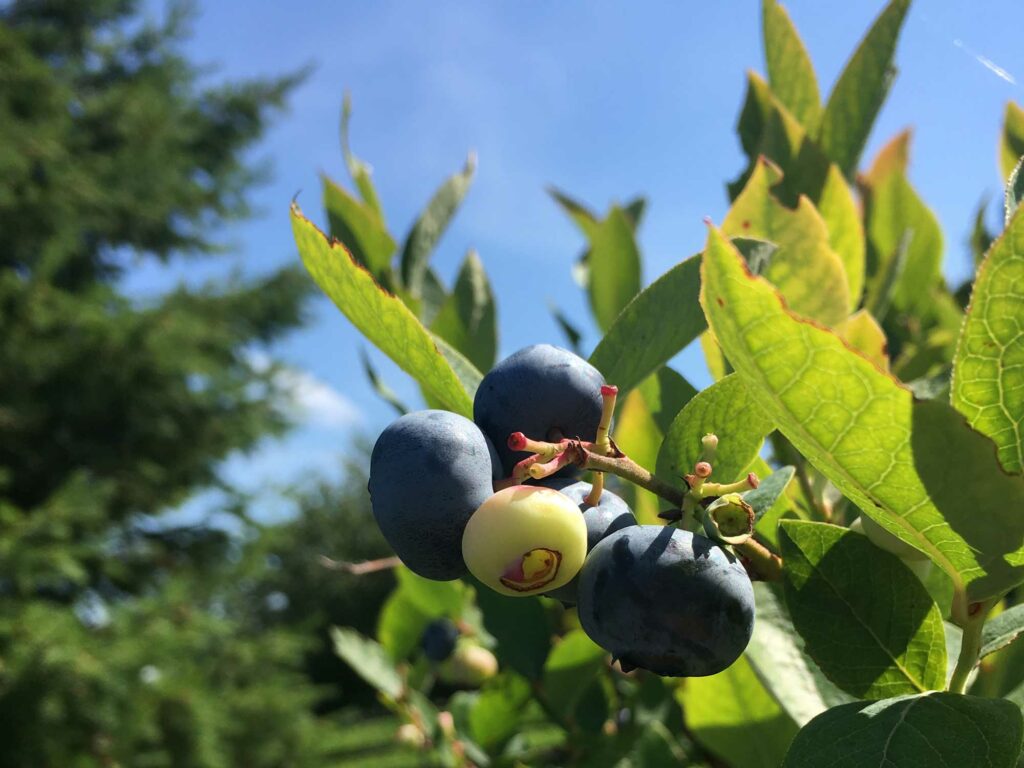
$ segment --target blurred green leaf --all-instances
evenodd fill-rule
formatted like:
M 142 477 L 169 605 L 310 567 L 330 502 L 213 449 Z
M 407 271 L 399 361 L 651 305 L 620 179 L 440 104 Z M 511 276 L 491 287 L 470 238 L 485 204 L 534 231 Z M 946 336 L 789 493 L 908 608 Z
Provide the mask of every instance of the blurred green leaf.
M 584 204 L 552 186 L 548 186 L 547 191 L 556 202 L 577 226 L 588 241 L 592 240 L 599 230 L 600 226 L 600 220 L 596 214 Z
M 487 371 L 494 365 L 497 346 L 496 312 L 493 293 L 482 263 L 475 251 L 470 251 L 463 262 L 452 291 L 443 304 L 431 326 L 431 330 L 458 350 L 479 370 Z
M 409 409 L 401 400 L 391 387 L 384 382 L 379 373 L 370 360 L 365 350 L 360 347 L 360 356 L 365 374 L 376 394 L 393 408 L 400 416 L 408 413 Z
M 982 646 L 979 656 L 983 657 L 1000 650 L 1016 640 L 1024 631 L 1024 605 L 1018 605 L 1007 609 L 998 615 L 986 621 L 982 634 Z
M 699 257 L 691 257 L 673 267 L 633 299 L 607 331 L 590 358 L 590 362 L 604 374 L 606 381 L 615 384 L 623 393 L 634 387 L 659 368 L 696 338 L 707 327 L 697 300 L 700 290 Z
M 430 327 L 448 298 L 445 288 L 435 270 L 428 266 L 424 272 L 421 293 L 419 299 L 413 299 L 407 292 L 402 299 L 408 298 L 407 304 L 415 308 L 415 312 L 424 326 Z
M 990 768 L 1011 768 L 1017 764 L 1024 728 L 1020 710 L 1010 702 L 948 693 L 932 693 L 923 695 L 905 696 L 874 702 L 855 702 L 831 709 L 811 721 L 794 740 L 782 768 L 820 768 L 823 764 L 836 768 L 875 768 L 881 765 L 897 768 L 917 768 L 924 765 L 975 766 Z
M 526 706 L 531 697 L 531 690 L 528 682 L 522 676 L 512 673 L 503 673 L 488 681 L 482 689 L 469 715 L 471 730 L 474 739 L 485 749 L 492 750 L 502 744 L 519 731 Z
M 352 153 L 350 149 L 349 132 L 351 117 L 351 96 L 347 90 L 343 97 L 340 127 L 340 140 L 344 161 L 351 177 L 364 203 L 376 216 L 382 225 L 384 225 L 384 217 L 382 208 L 372 180 L 372 168 Z M 392 254 L 394 249 L 394 244 L 392 244 Z
M 549 706 L 563 719 L 573 711 L 581 696 L 602 667 L 607 653 L 593 642 L 580 628 L 569 632 L 553 647 L 544 667 L 542 682 L 544 695 Z
M 322 180 L 324 206 L 327 214 L 330 234 L 344 245 L 360 264 L 364 265 L 377 280 L 390 284 L 391 258 L 397 246 L 387 230 L 381 217 L 365 204 L 351 196 L 345 189 L 323 175 Z
M 893 60 L 898 37 L 910 0 L 891 0 L 876 20 L 846 65 L 831 93 L 824 111 L 817 137 L 822 147 L 830 158 L 835 161 L 848 179 L 853 179 L 860 155 L 866 143 L 876 117 L 884 101 L 895 75 Z
M 861 187 L 865 201 L 865 219 L 873 270 L 868 282 L 866 304 L 870 307 L 879 307 L 881 294 L 891 282 L 892 304 L 903 312 L 924 312 L 930 297 L 928 288 L 941 282 L 942 233 L 936 218 L 917 194 L 907 179 L 903 167 L 884 165 L 885 149 L 871 170 L 861 178 Z M 900 270 L 889 269 L 890 260 L 896 258 L 905 239 L 905 262 Z M 905 143 L 905 136 L 901 135 L 893 141 Z
M 1024 336 L 1021 319 L 1024 315 L 1024 211 L 1018 211 L 1001 237 L 994 244 L 977 272 L 966 318 L 962 327 L 954 361 L 951 402 L 966 416 L 972 427 L 991 438 L 997 447 L 999 462 L 1008 473 L 1024 473 Z
M 1020 160 L 1009 177 L 1006 185 L 1005 196 L 1005 223 L 1009 225 L 1024 196 L 1024 155 Z
M 332 627 L 330 633 L 335 652 L 347 663 L 369 684 L 392 699 L 396 699 L 401 695 L 403 684 L 400 676 L 393 662 L 383 647 L 376 642 L 351 629 L 346 628 Z
M 1005 109 L 1003 126 L 1000 143 L 1000 162 L 1001 180 L 1005 183 L 1024 154 L 1024 108 L 1012 101 L 1008 101 Z
M 397 588 L 388 597 L 381 608 L 378 617 L 376 634 L 379 642 L 393 660 L 397 662 L 406 658 L 419 646 L 423 631 L 431 619 L 431 614 L 419 607 L 407 592 Z
M 771 187 L 780 181 L 782 175 L 776 167 L 763 160 L 758 163 L 743 190 L 734 202 L 722 225 L 723 234 L 733 237 L 759 238 L 778 245 L 763 275 L 778 287 L 788 304 L 795 312 L 830 325 L 838 323 L 849 314 L 849 289 L 843 263 L 830 246 L 827 225 L 807 198 L 801 198 L 795 211 L 787 208 L 771 194 Z
M 523 597 L 511 598 L 502 596 L 478 582 L 476 589 L 478 605 L 482 611 L 485 628 L 497 641 L 495 653 L 502 666 L 508 666 L 531 680 L 536 680 L 541 677 L 551 645 L 551 630 L 546 612 L 539 597 Z
M 806 651 L 835 685 L 858 698 L 875 698 L 942 689 L 946 679 L 946 650 L 941 613 L 920 582 L 899 558 L 874 546 L 867 538 L 837 526 L 801 521 L 780 522 L 780 542 L 784 565 L 786 602 L 794 624 L 806 643 Z
M 925 553 L 950 575 L 961 594 L 957 621 L 965 620 L 966 603 L 1000 595 L 1024 578 L 1024 520 L 1012 510 L 1024 508 L 1024 481 L 1004 475 L 992 460 L 987 439 L 972 430 L 953 409 L 938 401 L 915 402 L 911 393 L 866 360 L 849 350 L 837 336 L 789 314 L 772 286 L 746 274 L 739 253 L 713 228 L 702 262 L 703 290 L 702 305 L 721 344 L 756 399 L 796 448 L 848 498 L 891 533 Z
M 803 640 L 796 631 L 781 599 L 776 596 L 769 585 L 763 582 L 754 582 L 757 616 L 753 633 L 745 654 L 755 673 L 767 689 L 799 727 L 828 708 L 849 702 L 852 698 L 834 685 L 805 653 Z
M 641 289 L 641 268 L 640 255 L 635 239 L 631 221 L 620 206 L 613 205 L 608 215 L 599 225 L 590 240 L 588 289 L 591 307 L 599 327 L 603 330 L 610 328 L 622 310 Z
M 616 764 L 616 768 L 663 768 L 685 764 L 686 756 L 675 739 L 666 727 L 661 722 L 654 721 L 640 733 L 639 737 L 635 740 L 629 753 L 623 760 Z
M 441 347 L 401 301 L 381 288 L 365 270 L 342 248 L 330 242 L 294 205 L 291 212 L 292 226 L 297 246 L 304 263 L 315 281 L 357 328 L 373 343 L 432 394 L 444 408 L 471 418 L 472 397 L 448 361 L 448 350 L 442 353 Z M 464 369 L 460 371 L 466 379 L 471 371 Z
M 476 167 L 476 156 L 471 152 L 462 171 L 449 177 L 435 193 L 407 236 L 400 259 L 400 272 L 403 286 L 416 298 L 422 294 L 424 276 L 428 266 L 429 258 L 461 203 L 471 183 Z
M 746 658 L 741 656 L 731 667 L 713 676 L 686 679 L 677 689 L 676 695 L 682 707 L 687 728 L 698 742 L 735 768 L 777 768 L 798 729 L 760 682 Z
M 403 566 L 395 570 L 398 581 L 398 589 L 408 596 L 412 602 L 428 615 L 435 616 L 446 616 L 452 618 L 459 618 L 469 599 L 469 588 L 461 580 L 437 581 L 421 577 Z
M 574 324 L 570 321 L 562 310 L 553 302 L 549 301 L 548 306 L 553 318 L 565 336 L 569 347 L 572 351 L 578 355 L 580 354 L 580 343 L 582 336 L 580 332 Z
M 775 0 L 763 0 L 763 37 L 769 81 L 772 91 L 808 132 L 814 132 L 821 115 L 821 101 L 814 69 L 803 43 L 786 10 Z
M 701 391 L 688 402 L 672 421 L 658 455 L 658 474 L 670 483 L 681 484 L 683 476 L 693 472 L 694 463 L 701 460 L 703 449 L 700 439 L 711 432 L 718 436 L 719 442 L 712 465 L 714 471 L 712 478 L 715 482 L 730 483 L 740 479 L 759 452 L 765 437 L 774 427 L 762 409 L 750 395 L 743 381 L 735 374 L 731 374 Z

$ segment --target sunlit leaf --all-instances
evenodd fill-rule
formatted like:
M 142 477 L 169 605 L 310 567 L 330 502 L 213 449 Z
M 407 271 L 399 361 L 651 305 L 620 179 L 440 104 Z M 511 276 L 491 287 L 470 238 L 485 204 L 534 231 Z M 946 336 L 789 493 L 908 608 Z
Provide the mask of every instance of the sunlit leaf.
M 389 278 L 391 258 L 397 246 L 387 230 L 382 219 L 370 207 L 351 196 L 347 191 L 326 177 L 322 177 L 323 202 L 327 215 L 331 235 L 348 248 L 352 255 L 379 280 Z
M 346 91 L 343 98 L 342 110 L 340 126 L 340 139 L 344 161 L 351 177 L 357 188 L 364 203 L 378 218 L 383 225 L 384 222 L 383 211 L 375 188 L 372 181 L 372 168 L 366 163 L 354 155 L 350 150 L 349 131 L 351 116 L 351 100 L 350 93 Z
M 766 161 L 757 164 L 743 191 L 734 202 L 722 225 L 722 233 L 734 237 L 752 237 L 770 241 L 779 247 L 773 254 L 763 275 L 777 286 L 791 308 L 798 313 L 831 325 L 843 320 L 849 313 L 849 290 L 842 261 L 830 246 L 827 225 L 807 198 L 801 198 L 795 210 L 787 208 L 772 195 L 771 187 L 782 178 L 777 168 Z
M 291 212 L 292 228 L 299 252 L 307 269 L 315 281 L 364 336 L 373 343 L 432 394 L 445 409 L 470 417 L 472 413 L 471 396 L 431 335 L 400 300 L 380 287 L 340 244 L 331 243 L 294 205 Z
M 332 627 L 330 633 L 335 652 L 366 682 L 381 692 L 392 698 L 397 698 L 401 693 L 403 686 L 401 678 L 393 662 L 383 647 L 374 641 L 349 628 Z
M 795 626 L 806 643 L 806 651 L 833 683 L 857 698 L 877 698 L 944 688 L 946 671 L 946 645 L 941 613 L 920 582 L 899 558 L 873 545 L 866 537 L 837 526 L 801 521 L 780 522 L 780 543 L 784 563 L 786 603 Z
M 979 269 L 955 356 L 952 386 L 952 404 L 966 416 L 973 427 L 991 438 L 997 446 L 999 461 L 1007 472 L 1020 473 L 1024 470 L 1024 212 L 1018 211 L 1003 234 L 993 245 Z
M 590 275 L 588 287 L 591 307 L 598 324 L 604 330 L 609 329 L 622 310 L 641 289 L 641 269 L 640 256 L 631 222 L 621 207 L 613 206 L 607 217 L 600 224 L 591 237 L 589 260 Z
M 1024 154 L 1024 107 L 1012 101 L 1008 101 L 1006 107 L 1000 143 L 1000 163 L 1001 179 L 1006 181 Z
M 884 332 L 872 315 L 867 310 L 860 310 L 834 327 L 836 334 L 869 360 L 873 362 L 883 371 L 888 371 L 889 367 L 887 340 Z
M 747 275 L 740 256 L 717 230 L 711 230 L 702 262 L 702 304 L 723 349 L 757 401 L 799 451 L 849 499 L 892 534 L 924 552 L 952 578 L 960 598 L 953 617 L 959 622 L 966 620 L 966 603 L 999 595 L 1024 579 L 1024 502 L 1024 480 L 1005 475 L 993 461 L 991 445 L 946 404 L 935 401 L 914 402 L 913 395 L 830 332 L 801 320 L 786 309 L 775 290 L 764 280 Z

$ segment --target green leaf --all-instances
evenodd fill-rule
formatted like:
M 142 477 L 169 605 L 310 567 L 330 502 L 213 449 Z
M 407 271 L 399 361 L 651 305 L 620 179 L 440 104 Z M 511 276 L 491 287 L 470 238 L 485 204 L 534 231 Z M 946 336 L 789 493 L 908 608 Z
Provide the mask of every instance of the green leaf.
M 781 102 L 808 131 L 815 130 L 821 115 L 821 101 L 814 69 L 807 52 L 786 10 L 775 0 L 763 0 L 763 35 L 769 82 L 772 90 Z
M 469 716 L 470 728 L 474 739 L 484 748 L 493 749 L 501 745 L 519 731 L 525 707 L 530 700 L 531 692 L 528 682 L 522 677 L 516 674 L 504 673 L 487 681 L 470 712 Z
M 581 629 L 575 629 L 566 634 L 553 648 L 547 659 L 543 674 L 543 688 L 548 706 L 562 718 L 571 713 L 579 701 L 581 695 L 599 672 L 607 655 L 605 651 L 594 643 Z
M 639 294 L 627 305 L 599 343 L 589 361 L 604 374 L 605 380 L 616 385 L 622 393 L 634 387 L 667 362 L 697 337 L 707 327 L 697 300 L 700 290 L 699 257 L 691 257 L 676 265 Z
M 600 224 L 590 239 L 589 270 L 589 297 L 592 310 L 599 326 L 603 330 L 610 328 L 621 311 L 641 290 L 641 269 L 640 256 L 631 222 L 622 208 L 614 204 L 608 215 Z
M 387 230 L 381 217 L 365 204 L 355 199 L 347 191 L 324 176 L 322 180 L 324 206 L 327 214 L 330 234 L 344 245 L 358 262 L 367 268 L 379 281 L 389 279 L 391 258 L 397 246 Z
M 745 653 L 752 668 L 762 683 L 799 727 L 828 708 L 849 702 L 851 698 L 831 682 L 805 653 L 803 641 L 796 631 L 782 602 L 765 582 L 754 582 L 757 615 L 754 631 Z
M 897 40 L 910 0 L 891 0 L 872 26 L 845 67 L 828 100 L 817 136 L 818 140 L 828 156 L 837 164 L 848 179 L 853 179 L 860 155 L 866 143 L 876 117 L 884 101 L 895 74 L 893 62 Z
M 866 263 L 866 244 L 860 209 L 846 180 L 836 165 L 831 163 L 826 174 L 824 184 L 816 203 L 818 211 L 827 224 L 830 244 L 843 263 L 848 282 L 851 310 L 859 305 L 864 287 Z
M 479 370 L 485 371 L 494 366 L 497 346 L 496 314 L 493 293 L 481 261 L 475 251 L 470 251 L 462 264 L 453 289 L 441 307 L 430 329 L 458 350 Z
M 1001 179 L 1006 181 L 1024 154 L 1024 108 L 1012 101 L 1008 101 L 1004 115 L 1004 120 L 1000 143 L 1000 163 Z
M 538 597 L 507 598 L 477 582 L 477 603 L 483 615 L 484 626 L 497 642 L 495 653 L 503 667 L 508 666 L 532 680 L 540 679 L 551 645 L 551 630 L 545 609 Z
M 549 301 L 548 306 L 553 318 L 565 336 L 569 347 L 572 351 L 578 355 L 580 354 L 580 342 L 583 336 L 577 328 L 554 302 Z
M 773 430 L 773 425 L 759 405 L 751 398 L 742 380 L 732 373 L 700 392 L 689 401 L 672 421 L 658 455 L 658 474 L 667 481 L 680 484 L 684 475 L 692 473 L 694 464 L 701 459 L 703 449 L 700 439 L 711 432 L 718 436 L 719 442 L 712 466 L 714 470 L 712 478 L 715 482 L 730 483 L 741 478 L 760 451 L 765 436 Z
M 760 520 L 768 510 L 772 508 L 795 474 L 795 468 L 791 466 L 783 466 L 766 477 L 761 479 L 758 488 L 747 491 L 741 494 L 743 498 L 754 510 L 756 520 Z
M 806 651 L 837 686 L 859 698 L 874 698 L 943 688 L 946 671 L 946 650 L 942 616 L 920 581 L 897 557 L 874 546 L 866 537 L 829 524 L 784 520 L 780 524 L 780 544 L 783 558 L 786 600 L 794 625 L 806 642 Z
M 471 152 L 462 171 L 449 177 L 435 193 L 407 236 L 401 255 L 400 270 L 403 286 L 418 299 L 422 291 L 423 281 L 430 256 L 457 210 L 470 186 L 476 167 L 476 156 Z
M 1008 473 L 1024 473 L 1024 326 L 1024 213 L 1018 211 L 1003 234 L 990 249 L 977 273 L 965 321 L 962 327 L 954 361 L 951 402 L 965 416 L 973 427 L 991 438 L 997 447 L 999 462 Z
M 1005 193 L 1005 221 L 1008 226 L 1015 212 L 1024 198 L 1024 155 L 1020 160 L 1009 177 L 1007 181 Z
M 954 617 L 958 624 L 966 620 L 967 603 L 1001 595 L 1024 578 L 1024 517 L 1016 511 L 1024 507 L 1024 480 L 1006 476 L 992 460 L 987 438 L 972 430 L 952 408 L 938 401 L 915 402 L 911 393 L 851 349 L 831 332 L 807 323 L 788 311 L 771 285 L 746 273 L 740 256 L 717 230 L 711 229 L 702 264 L 703 288 L 701 302 L 720 343 L 751 393 L 781 431 L 812 464 L 846 496 L 889 532 L 925 553 L 952 577 L 959 598 Z
M 350 93 L 346 91 L 343 98 L 340 128 L 340 137 L 343 156 L 347 168 L 352 179 L 360 193 L 361 198 L 368 208 L 375 214 L 382 224 L 384 223 L 383 211 L 371 178 L 372 168 L 353 154 L 350 149 L 349 134 L 349 128 L 351 117 L 351 102 Z
M 888 345 L 885 333 L 873 316 L 866 310 L 859 310 L 837 325 L 834 330 L 847 343 L 883 371 L 889 371 Z
M 418 606 L 408 593 L 398 589 L 389 595 L 378 615 L 376 634 L 379 642 L 393 660 L 397 662 L 407 657 L 418 647 L 424 630 L 433 617 Z
M 741 657 L 731 667 L 713 676 L 686 679 L 676 692 L 688 729 L 703 746 L 736 768 L 777 768 L 797 731 L 797 727 L 760 682 L 745 657 Z
M 593 239 L 600 227 L 600 220 L 594 212 L 581 202 L 550 185 L 547 190 L 551 196 L 579 228 L 588 241 Z
M 469 598 L 467 586 L 460 580 L 444 581 L 435 581 L 418 575 L 402 565 L 395 570 L 399 590 L 408 596 L 413 603 L 430 616 L 445 616 L 458 619 Z
M 367 683 L 386 695 L 394 699 L 399 697 L 403 688 L 402 680 L 394 664 L 388 654 L 382 646 L 352 629 L 332 627 L 330 633 L 335 652 Z
M 393 408 L 400 416 L 408 413 L 409 409 L 393 390 L 381 377 L 379 373 L 370 360 L 365 350 L 360 348 L 360 356 L 364 371 L 370 383 L 376 394 Z
M 437 348 L 449 364 L 469 397 L 473 397 L 482 379 L 482 373 L 457 350 L 440 337 L 430 334 Z M 437 405 L 431 407 L 444 407 L 442 402 L 438 401 Z
M 304 263 L 314 280 L 358 330 L 431 393 L 444 408 L 468 417 L 472 415 L 471 391 L 467 390 L 431 335 L 400 300 L 380 287 L 366 270 L 362 268 L 342 246 L 331 242 L 293 205 L 291 212 L 292 227 L 297 246 Z
M 970 766 L 974 768 L 1011 768 L 1017 764 L 1024 732 L 1020 710 L 1010 702 L 948 693 L 932 693 L 923 695 L 905 696 L 874 702 L 855 702 L 831 709 L 811 721 L 794 740 L 782 768 L 819 768 L 827 764 L 831 768 L 919 768 L 923 766 Z
M 752 237 L 770 241 L 778 245 L 763 275 L 777 286 L 789 305 L 795 312 L 830 325 L 840 322 L 849 314 L 849 289 L 842 261 L 830 246 L 827 225 L 807 198 L 801 196 L 796 209 L 788 209 L 771 194 L 771 187 L 781 181 L 781 172 L 764 159 L 756 165 L 746 186 L 734 202 L 722 225 L 723 234 L 733 237 Z
M 1001 649 L 1015 641 L 1024 631 L 1024 604 L 1009 608 L 993 618 L 986 621 L 982 634 L 982 645 L 979 657 L 984 657 Z
M 867 287 L 867 306 L 879 306 L 879 293 L 889 287 L 885 284 L 891 281 L 892 303 L 898 310 L 914 313 L 924 313 L 931 299 L 929 289 L 941 281 L 942 233 L 937 220 L 915 191 L 902 171 L 894 168 L 889 174 L 866 177 L 862 189 L 865 199 L 865 216 L 869 246 L 875 268 Z M 887 268 L 891 260 L 897 257 L 905 240 L 905 261 L 895 275 Z

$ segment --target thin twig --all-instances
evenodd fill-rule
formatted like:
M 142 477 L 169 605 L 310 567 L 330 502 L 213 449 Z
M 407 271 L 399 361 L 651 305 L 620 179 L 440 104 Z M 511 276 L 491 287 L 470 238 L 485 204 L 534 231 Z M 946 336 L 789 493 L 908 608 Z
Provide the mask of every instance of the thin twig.
M 320 555 L 318 559 L 321 565 L 330 570 L 340 571 L 353 575 L 362 575 L 395 568 L 402 564 L 398 556 L 393 556 L 355 563 L 335 560 L 324 555 Z

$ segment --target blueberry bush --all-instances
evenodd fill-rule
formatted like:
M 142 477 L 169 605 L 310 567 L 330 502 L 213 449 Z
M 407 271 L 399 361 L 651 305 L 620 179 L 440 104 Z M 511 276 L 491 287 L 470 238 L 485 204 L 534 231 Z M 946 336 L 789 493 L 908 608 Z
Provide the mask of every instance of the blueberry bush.
M 585 361 L 572 323 L 558 314 L 570 350 L 540 342 L 496 363 L 496 305 L 481 258 L 470 251 L 450 288 L 430 266 L 430 256 L 472 182 L 474 161 L 442 184 L 400 246 L 388 230 L 369 170 L 347 147 L 348 104 L 343 111 L 343 148 L 355 193 L 325 178 L 326 235 L 293 205 L 292 224 L 301 259 L 319 286 L 366 338 L 417 381 L 428 409 L 409 413 L 364 357 L 370 381 L 401 415 L 376 442 L 369 480 L 374 516 L 397 557 L 358 567 L 396 567 L 397 587 L 382 607 L 375 639 L 338 626 L 332 634 L 336 649 L 402 721 L 396 737 L 426 765 L 730 766 L 1015 766 L 1024 736 L 1024 652 L 1014 643 L 1024 623 L 1024 214 L 1017 206 L 1024 193 L 1024 109 L 1008 104 L 1000 140 L 1001 174 L 1006 183 L 1004 231 L 990 234 L 981 207 L 970 243 L 977 268 L 973 281 L 951 288 L 940 271 L 943 241 L 938 222 L 908 178 L 909 133 L 899 134 L 865 165 L 860 156 L 893 78 L 897 40 L 910 0 L 891 0 L 875 20 L 823 103 L 811 61 L 784 8 L 765 0 L 762 16 L 768 78 L 750 74 L 736 129 L 748 164 L 727 188 L 732 205 L 691 256 L 643 288 L 637 238 L 646 201 L 611 206 L 603 216 L 560 191 L 551 196 L 579 228 L 587 246 L 574 268 L 603 336 Z M 694 341 L 700 345 L 715 383 L 699 392 L 669 363 Z

